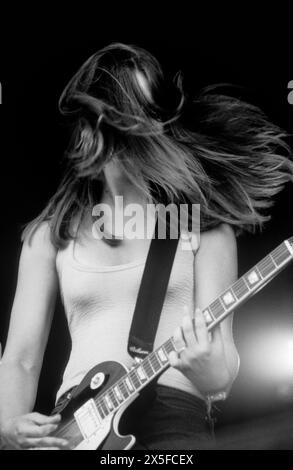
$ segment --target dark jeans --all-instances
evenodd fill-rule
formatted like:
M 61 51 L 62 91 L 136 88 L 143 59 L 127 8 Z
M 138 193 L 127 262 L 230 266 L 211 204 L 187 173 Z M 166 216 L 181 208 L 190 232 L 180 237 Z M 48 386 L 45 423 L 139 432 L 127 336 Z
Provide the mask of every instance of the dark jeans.
M 202 400 L 186 392 L 170 387 L 157 385 L 155 398 L 151 403 L 144 415 L 142 421 L 137 424 L 134 431 L 137 441 L 133 449 L 145 449 L 168 450 L 174 449 L 179 450 L 194 450 L 211 445 L 213 438 L 213 422 L 210 416 L 208 416 L 206 403 Z
M 211 448 L 214 439 L 213 432 L 213 420 L 207 412 L 207 407 L 204 401 L 186 392 L 170 387 L 160 385 L 156 385 L 155 391 L 152 398 L 132 426 L 131 431 L 136 437 L 136 443 L 132 450 L 149 450 L 153 449 L 160 450 L 196 450 L 202 448 Z M 53 413 L 58 411 L 66 398 L 62 396 L 59 400 Z

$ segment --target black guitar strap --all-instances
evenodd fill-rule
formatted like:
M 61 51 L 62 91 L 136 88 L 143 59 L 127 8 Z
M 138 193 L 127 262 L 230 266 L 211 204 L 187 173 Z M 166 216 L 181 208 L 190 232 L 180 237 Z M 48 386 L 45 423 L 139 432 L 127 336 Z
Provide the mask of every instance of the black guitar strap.
M 153 350 L 153 346 L 161 312 L 163 307 L 165 297 L 174 260 L 178 244 L 180 233 L 178 233 L 178 238 L 171 238 L 169 232 L 164 240 L 158 237 L 158 220 L 157 220 L 153 238 L 151 242 L 134 311 L 128 342 L 128 352 L 132 357 L 142 359 Z
M 163 305 L 176 252 L 180 235 L 179 229 L 178 232 L 178 238 L 171 239 L 167 229 L 167 237 L 163 239 L 158 238 L 158 221 L 157 221 L 147 257 L 145 266 L 134 311 L 128 342 L 128 353 L 134 358 L 142 359 L 153 350 L 153 346 L 161 312 Z M 77 386 L 72 392 L 68 393 L 66 397 L 62 397 L 53 411 L 52 414 L 62 411 L 78 390 Z M 151 385 L 154 385 L 154 380 Z

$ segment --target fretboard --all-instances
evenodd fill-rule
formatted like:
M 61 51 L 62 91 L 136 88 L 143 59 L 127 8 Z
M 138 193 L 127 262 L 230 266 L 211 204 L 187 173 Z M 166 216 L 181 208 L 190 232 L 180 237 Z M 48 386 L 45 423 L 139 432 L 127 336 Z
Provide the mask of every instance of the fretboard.
M 282 243 L 228 288 L 216 299 L 207 307 L 203 311 L 209 330 L 211 330 L 220 322 L 274 278 L 283 268 L 293 260 L 293 237 Z M 99 395 L 95 400 L 98 412 L 102 419 L 117 409 L 132 396 L 140 391 L 169 366 L 168 354 L 172 351 L 176 350 L 172 338 L 169 338 L 163 345 L 151 353 L 144 359 L 135 366 L 103 394 Z

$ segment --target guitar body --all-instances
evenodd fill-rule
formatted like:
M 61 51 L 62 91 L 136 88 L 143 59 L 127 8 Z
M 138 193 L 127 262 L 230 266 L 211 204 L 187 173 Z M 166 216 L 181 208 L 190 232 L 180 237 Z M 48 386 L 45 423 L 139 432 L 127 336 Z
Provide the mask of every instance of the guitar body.
M 135 438 L 132 434 L 122 436 L 119 432 L 120 423 L 123 422 L 123 417 L 129 407 L 139 395 L 138 393 L 131 396 L 116 412 L 112 413 L 97 426 L 93 424 L 96 423 L 93 400 L 98 398 L 106 393 L 109 388 L 113 385 L 128 372 L 128 369 L 118 362 L 108 361 L 100 364 L 91 369 L 79 385 L 75 388 L 69 401 L 58 411 L 62 418 L 61 423 L 55 435 L 67 439 L 74 450 L 93 450 L 97 449 L 106 450 L 126 450 L 131 448 L 135 443 Z M 87 406 L 90 402 L 93 406 Z

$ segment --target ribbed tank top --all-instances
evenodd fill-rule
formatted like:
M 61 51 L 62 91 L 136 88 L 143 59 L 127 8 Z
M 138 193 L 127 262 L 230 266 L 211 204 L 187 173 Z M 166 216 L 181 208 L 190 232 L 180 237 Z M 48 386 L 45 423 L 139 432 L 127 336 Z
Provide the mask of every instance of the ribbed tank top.
M 85 263 L 82 259 L 77 259 L 75 251 L 75 243 L 72 239 L 66 247 L 58 251 L 56 261 L 57 272 L 59 278 L 60 290 L 71 337 L 71 353 L 64 374 L 62 383 L 57 394 L 57 399 L 71 388 L 79 383 L 90 369 L 101 362 L 111 360 L 123 363 L 126 367 L 131 367 L 133 360 L 127 351 L 128 336 L 146 258 L 126 264 L 111 266 L 103 266 Z M 194 253 L 191 248 L 186 250 L 186 243 L 180 239 L 175 258 L 164 304 L 155 338 L 154 347 L 158 347 L 171 337 L 176 327 L 180 325 L 184 314 L 184 306 L 188 306 L 188 311 L 192 312 L 194 308 Z M 169 368 L 160 376 L 158 383 L 180 389 L 199 396 L 199 393 L 191 382 L 179 371 L 173 368 Z

